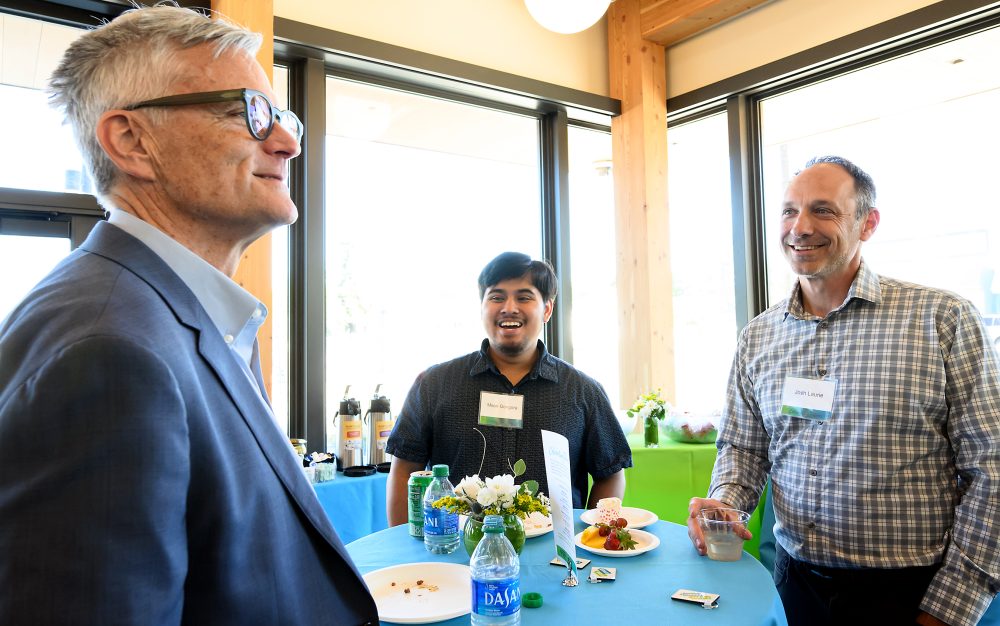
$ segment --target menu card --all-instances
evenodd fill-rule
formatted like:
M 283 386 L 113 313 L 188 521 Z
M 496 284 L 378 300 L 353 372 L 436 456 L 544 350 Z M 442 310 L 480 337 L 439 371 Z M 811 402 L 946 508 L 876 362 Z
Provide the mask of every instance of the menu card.
M 572 504 L 571 478 L 568 440 L 563 435 L 549 431 L 541 430 L 553 528 L 553 534 L 557 555 L 565 562 L 569 572 L 563 584 L 569 586 L 576 585 L 576 564 L 575 553 L 574 512 Z

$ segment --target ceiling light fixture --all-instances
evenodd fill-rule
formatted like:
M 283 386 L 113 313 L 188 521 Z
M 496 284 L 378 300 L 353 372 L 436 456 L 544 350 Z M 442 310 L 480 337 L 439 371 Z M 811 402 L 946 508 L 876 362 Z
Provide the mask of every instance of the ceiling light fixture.
M 525 4 L 532 17 L 541 25 L 548 30 L 563 34 L 569 34 L 582 31 L 594 25 L 606 12 L 611 0 L 525 0 Z

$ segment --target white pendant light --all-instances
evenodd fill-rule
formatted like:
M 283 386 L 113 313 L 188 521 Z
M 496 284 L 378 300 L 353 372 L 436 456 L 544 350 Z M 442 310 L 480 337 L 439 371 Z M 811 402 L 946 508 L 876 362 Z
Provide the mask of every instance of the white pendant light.
M 603 16 L 612 0 L 525 0 L 525 4 L 529 12 L 536 21 L 545 28 L 558 33 L 567 34 L 579 32 L 588 28 L 594 24 Z

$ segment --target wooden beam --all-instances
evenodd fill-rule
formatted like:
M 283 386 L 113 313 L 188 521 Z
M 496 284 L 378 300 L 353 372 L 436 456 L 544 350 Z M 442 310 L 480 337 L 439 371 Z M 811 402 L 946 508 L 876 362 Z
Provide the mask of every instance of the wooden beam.
M 729 18 L 747 11 L 765 3 L 770 0 L 640 0 L 640 26 L 643 39 L 668 47 L 681 40 L 716 25 Z
M 612 119 L 612 141 L 616 215 L 617 279 L 619 303 L 621 396 L 623 403 L 630 403 L 641 394 L 662 387 L 666 399 L 676 399 L 674 377 L 672 299 L 666 180 L 667 171 L 665 47 L 643 40 L 640 23 L 640 0 L 617 0 L 611 4 L 608 16 L 610 94 L 622 102 L 622 114 Z
M 257 58 L 269 80 L 273 80 L 273 0 L 212 0 L 211 5 L 212 10 L 224 16 L 230 21 L 262 35 L 262 43 Z M 258 240 L 245 251 L 234 279 L 240 285 L 264 303 L 270 311 L 273 307 L 271 248 L 271 235 L 267 234 Z M 262 373 L 269 397 L 272 391 L 273 327 L 271 314 L 258 332 Z

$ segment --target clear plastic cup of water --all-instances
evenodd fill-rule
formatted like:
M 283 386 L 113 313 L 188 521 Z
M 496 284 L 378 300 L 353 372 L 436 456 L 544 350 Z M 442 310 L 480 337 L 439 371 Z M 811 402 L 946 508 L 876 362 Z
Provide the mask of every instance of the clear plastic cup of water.
M 750 514 L 737 509 L 727 508 L 710 508 L 699 511 L 698 522 L 703 534 L 707 549 L 707 554 L 710 559 L 720 561 L 737 561 L 741 558 L 747 530 L 746 525 L 750 518 Z

